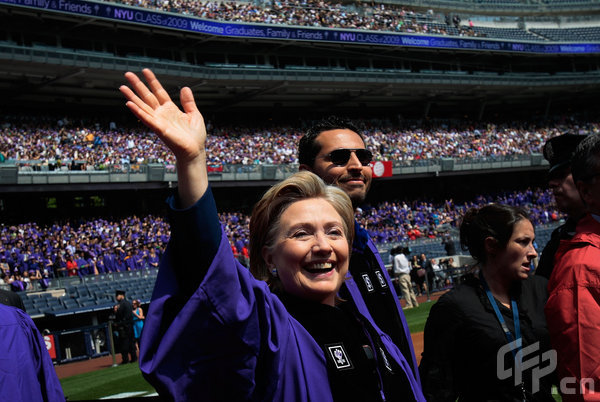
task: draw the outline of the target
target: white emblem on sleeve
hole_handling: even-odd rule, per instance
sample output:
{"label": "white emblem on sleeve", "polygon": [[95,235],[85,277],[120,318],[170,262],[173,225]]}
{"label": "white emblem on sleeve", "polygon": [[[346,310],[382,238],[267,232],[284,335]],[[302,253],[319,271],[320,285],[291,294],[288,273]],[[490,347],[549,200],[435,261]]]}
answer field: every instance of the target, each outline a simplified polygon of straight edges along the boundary
{"label": "white emblem on sleeve", "polygon": [[372,283],[368,275],[368,274],[364,273],[366,274],[362,274],[362,277],[365,283],[368,292],[373,292],[374,290],[373,284]]}
{"label": "white emblem on sleeve", "polygon": [[326,345],[329,352],[336,368],[339,370],[349,369],[353,368],[352,364],[342,344],[332,344],[330,345]]}
{"label": "white emblem on sleeve", "polygon": [[377,270],[375,273],[377,277],[382,288],[386,288],[387,286],[387,284],[383,275],[381,271]]}
{"label": "white emblem on sleeve", "polygon": [[393,373],[392,367],[391,366],[389,362],[385,352],[383,348],[381,347],[379,347],[380,353],[382,357],[383,361],[384,364],[388,371]]}

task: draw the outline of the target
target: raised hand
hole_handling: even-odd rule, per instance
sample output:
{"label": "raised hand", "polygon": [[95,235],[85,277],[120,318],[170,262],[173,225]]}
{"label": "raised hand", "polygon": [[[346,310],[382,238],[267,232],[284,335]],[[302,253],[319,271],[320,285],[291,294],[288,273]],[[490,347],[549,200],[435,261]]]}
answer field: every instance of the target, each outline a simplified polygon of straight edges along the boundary
{"label": "raised hand", "polygon": [[208,183],[206,168],[206,131],[203,118],[196,106],[191,90],[187,87],[181,88],[180,97],[183,111],[177,107],[151,70],[143,69],[143,74],[148,86],[141,81],[136,74],[128,71],[125,75],[132,89],[125,85],[118,88],[128,100],[126,106],[146,125],[153,130],[174,154],[177,159],[178,185],[181,207],[187,207],[196,202],[205,193]]}
{"label": "raised hand", "polygon": [[128,100],[127,107],[146,125],[154,131],[171,150],[179,160],[191,160],[198,156],[204,149],[206,138],[206,132],[203,118],[196,106],[191,90],[185,86],[181,91],[181,100],[183,112],[177,107],[151,70],[145,68],[142,72],[148,84],[148,88],[133,72],[128,72],[124,75],[129,82],[132,89],[124,85],[119,88]]}

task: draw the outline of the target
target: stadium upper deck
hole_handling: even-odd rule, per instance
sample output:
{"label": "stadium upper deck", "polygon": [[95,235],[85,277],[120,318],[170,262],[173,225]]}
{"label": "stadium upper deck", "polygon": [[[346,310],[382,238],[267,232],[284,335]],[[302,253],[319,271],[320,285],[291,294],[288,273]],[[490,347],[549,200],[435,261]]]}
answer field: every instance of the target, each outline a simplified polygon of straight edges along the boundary
{"label": "stadium upper deck", "polygon": [[[507,28],[488,21],[474,19],[472,28],[466,17],[458,24],[451,20],[448,24],[435,13],[402,11],[390,5],[372,7],[319,3],[311,9],[310,2],[295,4],[276,3],[269,9],[243,3],[210,9],[215,3],[169,3],[177,13],[111,3],[76,0],[53,2],[25,2],[21,0],[0,0],[0,13],[5,17],[0,32],[0,81],[3,107],[95,110],[113,114],[123,112],[122,101],[115,89],[123,82],[122,72],[147,67],[154,68],[173,95],[181,85],[191,85],[203,113],[226,115],[242,113],[258,115],[345,113],[415,116],[468,116],[477,120],[487,116],[568,113],[595,107],[600,79],[599,44],[592,41],[556,42],[555,33],[514,26]],[[327,28],[275,23],[290,16],[292,24],[307,16],[323,23]],[[187,4],[204,5],[211,11],[199,17],[176,7]],[[393,31],[374,31],[351,26],[357,21],[372,29],[386,28]],[[211,18],[231,13],[234,20],[220,21]],[[569,28],[569,36],[575,38],[581,28]],[[526,35],[528,39],[510,37],[515,32]],[[248,18],[252,22],[236,22],[234,18]],[[277,7],[283,16],[271,13]]]}
{"label": "stadium upper deck", "polygon": [[[355,2],[338,3],[319,0],[295,0],[250,2],[190,1],[106,0],[115,3],[220,21],[254,23],[331,28],[347,28],[364,30],[445,35],[533,41],[595,41],[600,30],[600,19],[590,19],[589,12],[597,8],[600,4],[591,1],[578,4],[585,8],[585,18],[578,22],[581,18],[575,18],[568,30],[561,27],[561,20],[555,17],[544,22],[534,23],[540,18],[534,18],[524,6],[519,19],[513,18],[514,24],[510,24],[511,18],[504,18],[504,23],[496,27],[493,20],[490,28],[490,14],[481,16],[469,12],[461,17],[454,8],[435,13],[433,9],[418,11],[426,4],[420,4],[418,9],[410,9],[401,3],[393,2],[378,2],[370,4]],[[548,11],[552,11],[555,4],[549,1],[544,8]],[[531,29],[524,23],[527,17],[534,19],[529,22]],[[512,6],[524,4],[516,1],[507,3]],[[556,13],[560,13],[563,9],[558,2]],[[468,8],[469,3],[462,3]],[[508,4],[499,2],[495,4]]]}

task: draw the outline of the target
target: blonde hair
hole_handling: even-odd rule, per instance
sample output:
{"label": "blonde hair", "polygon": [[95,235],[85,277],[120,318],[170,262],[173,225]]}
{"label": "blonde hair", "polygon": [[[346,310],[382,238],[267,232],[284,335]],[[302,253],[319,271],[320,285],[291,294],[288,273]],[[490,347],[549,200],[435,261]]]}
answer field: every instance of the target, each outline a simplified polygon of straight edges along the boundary
{"label": "blonde hair", "polygon": [[354,213],[350,199],[344,191],[336,187],[327,185],[314,173],[307,171],[302,171],[293,175],[269,189],[254,208],[249,226],[250,234],[249,250],[250,254],[250,271],[256,278],[268,282],[274,292],[281,289],[281,282],[269,269],[262,253],[263,247],[269,247],[273,246],[282,214],[293,203],[302,200],[314,198],[324,199],[335,209],[342,219],[343,228],[350,250],[354,236]]}

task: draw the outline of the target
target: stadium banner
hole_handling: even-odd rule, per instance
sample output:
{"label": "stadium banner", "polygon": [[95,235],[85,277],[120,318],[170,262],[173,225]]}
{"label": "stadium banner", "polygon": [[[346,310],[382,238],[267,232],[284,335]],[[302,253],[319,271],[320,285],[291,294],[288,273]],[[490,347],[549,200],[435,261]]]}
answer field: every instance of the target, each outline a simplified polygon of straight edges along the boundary
{"label": "stadium banner", "polygon": [[210,173],[219,173],[223,172],[223,165],[209,164],[207,166],[207,172]]}
{"label": "stadium banner", "polygon": [[435,36],[351,29],[341,29],[302,27],[260,23],[252,24],[214,21],[185,15],[145,9],[113,3],[78,0],[0,0],[0,4],[4,4],[54,12],[63,13],[143,25],[227,37],[240,37],[261,39],[344,43],[374,45],[448,49],[551,54],[587,54],[600,52],[600,43],[549,43],[523,42],[476,38],[467,38],[451,36]]}
{"label": "stadium banner", "polygon": [[54,337],[54,335],[50,334],[43,336],[46,347],[51,358],[51,359],[55,359],[57,358],[55,342]]}
{"label": "stadium banner", "polygon": [[371,162],[371,166],[373,171],[373,177],[377,178],[384,177],[391,177],[393,174],[392,169],[393,171],[392,161],[374,161],[376,162]]}

